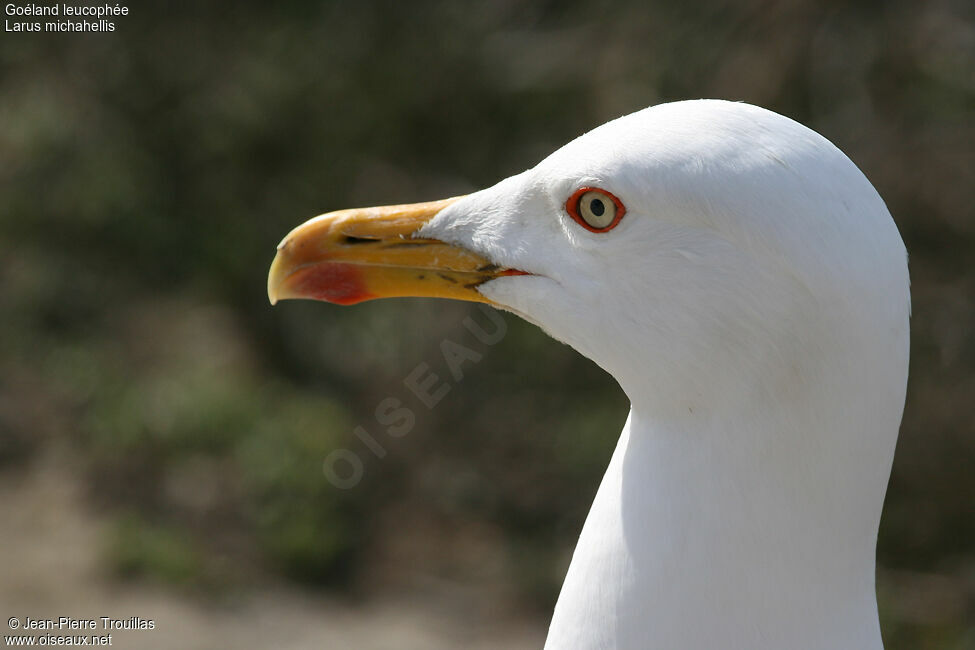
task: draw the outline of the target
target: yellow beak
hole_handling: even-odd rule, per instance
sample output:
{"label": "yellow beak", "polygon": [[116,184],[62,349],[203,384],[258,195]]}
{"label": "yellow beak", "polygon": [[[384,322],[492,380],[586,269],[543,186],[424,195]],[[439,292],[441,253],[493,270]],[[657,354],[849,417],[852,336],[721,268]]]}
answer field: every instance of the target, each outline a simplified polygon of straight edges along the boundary
{"label": "yellow beak", "polygon": [[476,288],[483,283],[500,276],[525,274],[521,271],[499,268],[485,258],[468,250],[433,239],[413,238],[414,234],[442,210],[462,197],[457,197],[432,202],[336,211],[318,216],[295,228],[280,244],[268,276],[268,298],[273,305],[279,300],[297,298],[320,300],[345,305],[386,297],[442,297],[490,303]]}

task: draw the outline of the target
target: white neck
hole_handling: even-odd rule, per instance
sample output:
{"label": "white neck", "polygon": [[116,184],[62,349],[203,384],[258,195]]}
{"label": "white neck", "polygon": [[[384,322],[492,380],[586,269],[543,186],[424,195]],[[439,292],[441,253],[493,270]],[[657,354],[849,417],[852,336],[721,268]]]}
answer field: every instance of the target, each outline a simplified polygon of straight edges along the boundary
{"label": "white neck", "polygon": [[[874,558],[877,522],[883,494],[848,495],[845,480],[810,488],[821,475],[821,439],[849,433],[835,430],[824,436],[812,431],[767,435],[754,429],[777,427],[777,414],[718,422],[705,416],[667,423],[652,421],[633,408],[584,527],[552,620],[545,649],[670,649],[793,650],[882,649],[874,590]],[[804,441],[808,464],[778,463],[782,454],[793,455]],[[877,509],[864,517],[864,507]]]}

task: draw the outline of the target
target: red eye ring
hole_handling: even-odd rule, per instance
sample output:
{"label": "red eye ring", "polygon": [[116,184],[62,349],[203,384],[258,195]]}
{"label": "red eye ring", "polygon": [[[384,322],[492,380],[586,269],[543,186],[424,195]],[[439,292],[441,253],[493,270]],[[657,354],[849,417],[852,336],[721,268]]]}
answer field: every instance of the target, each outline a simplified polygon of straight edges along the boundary
{"label": "red eye ring", "polygon": [[[615,195],[601,188],[587,186],[575,190],[565,204],[566,211],[577,223],[590,232],[601,233],[609,231],[616,227],[626,212],[625,206]],[[590,193],[596,193],[609,199],[615,207],[615,214],[610,223],[601,227],[596,227],[590,224],[583,216],[580,207],[583,197]]]}

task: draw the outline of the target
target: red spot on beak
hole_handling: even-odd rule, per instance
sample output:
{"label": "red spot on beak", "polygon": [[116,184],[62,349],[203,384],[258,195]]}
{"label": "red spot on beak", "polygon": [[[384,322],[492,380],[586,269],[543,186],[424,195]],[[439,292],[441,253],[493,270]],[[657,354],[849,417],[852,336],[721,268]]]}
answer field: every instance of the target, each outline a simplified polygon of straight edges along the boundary
{"label": "red spot on beak", "polygon": [[302,296],[341,305],[350,305],[377,297],[366,290],[361,270],[357,265],[335,262],[325,262],[297,272],[293,285],[294,290]]}

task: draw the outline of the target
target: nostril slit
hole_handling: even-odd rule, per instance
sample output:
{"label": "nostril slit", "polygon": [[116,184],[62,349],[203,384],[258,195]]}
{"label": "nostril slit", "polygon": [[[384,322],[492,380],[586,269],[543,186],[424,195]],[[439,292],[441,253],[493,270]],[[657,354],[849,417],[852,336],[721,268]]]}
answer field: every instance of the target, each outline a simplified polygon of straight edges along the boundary
{"label": "nostril slit", "polygon": [[375,238],[361,237],[349,235],[345,235],[343,241],[344,244],[350,245],[372,243],[379,241],[379,239]]}

